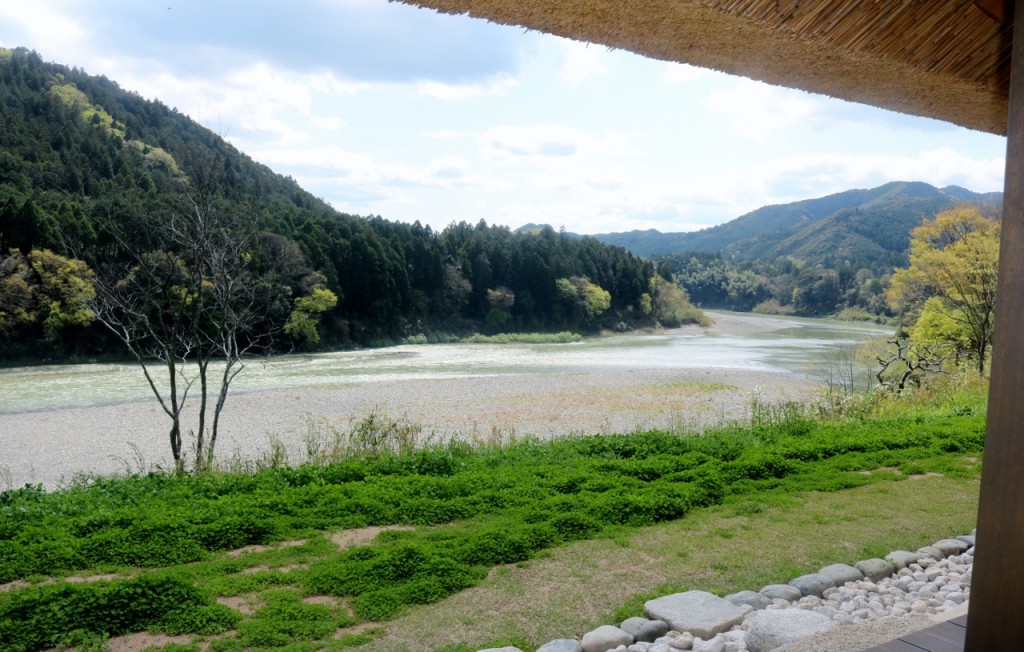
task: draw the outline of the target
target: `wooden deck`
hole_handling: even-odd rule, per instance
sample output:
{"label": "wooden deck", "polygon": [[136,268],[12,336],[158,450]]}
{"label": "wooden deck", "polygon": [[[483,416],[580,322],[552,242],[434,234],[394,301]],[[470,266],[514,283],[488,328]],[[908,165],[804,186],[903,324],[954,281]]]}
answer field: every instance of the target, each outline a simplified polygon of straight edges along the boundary
{"label": "wooden deck", "polygon": [[885,644],[871,648],[867,652],[963,652],[966,633],[967,614],[916,632],[912,633]]}

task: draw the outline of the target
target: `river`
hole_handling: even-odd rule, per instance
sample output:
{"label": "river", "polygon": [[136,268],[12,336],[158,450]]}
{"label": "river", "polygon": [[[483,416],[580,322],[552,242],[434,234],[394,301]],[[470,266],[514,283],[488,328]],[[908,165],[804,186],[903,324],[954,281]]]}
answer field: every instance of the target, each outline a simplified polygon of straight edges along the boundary
{"label": "river", "polygon": [[[300,441],[314,423],[337,427],[372,410],[397,411],[437,434],[491,433],[501,430],[550,436],[584,431],[666,426],[665,420],[685,413],[697,423],[731,416],[754,392],[807,389],[839,369],[846,374],[854,351],[866,342],[886,337],[891,329],[829,320],[786,318],[712,312],[716,325],[707,329],[692,327],[663,333],[612,335],[569,344],[491,344],[405,345],[383,349],[275,357],[249,363],[234,385],[225,411],[224,438],[218,449],[244,458],[266,448],[268,439],[285,439],[292,453],[302,448]],[[138,470],[166,464],[166,422],[137,366],[126,364],[83,364],[0,369],[0,489],[39,481],[50,486],[76,473]],[[697,402],[660,389],[680,382],[732,387],[734,392],[716,391]],[[559,399],[543,409],[540,396]],[[256,429],[263,443],[251,441]],[[645,396],[645,400],[626,400],[626,396]]]}

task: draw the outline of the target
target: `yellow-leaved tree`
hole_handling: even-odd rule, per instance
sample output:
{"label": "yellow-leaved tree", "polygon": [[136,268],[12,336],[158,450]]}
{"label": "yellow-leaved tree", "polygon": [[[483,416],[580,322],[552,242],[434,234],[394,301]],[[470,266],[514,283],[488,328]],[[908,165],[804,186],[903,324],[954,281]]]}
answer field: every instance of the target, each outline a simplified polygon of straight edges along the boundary
{"label": "yellow-leaved tree", "polygon": [[900,314],[912,341],[933,347],[939,344],[958,356],[974,356],[979,374],[984,372],[993,334],[999,247],[1000,223],[983,215],[977,207],[961,206],[940,213],[911,232],[909,267],[895,270],[887,296],[890,305]]}

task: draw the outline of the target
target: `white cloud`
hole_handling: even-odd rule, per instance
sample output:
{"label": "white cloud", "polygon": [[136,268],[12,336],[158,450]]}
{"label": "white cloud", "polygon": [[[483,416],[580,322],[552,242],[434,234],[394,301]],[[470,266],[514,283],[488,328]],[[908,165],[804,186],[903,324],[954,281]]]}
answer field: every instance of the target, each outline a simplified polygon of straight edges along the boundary
{"label": "white cloud", "polygon": [[705,102],[707,108],[730,119],[732,129],[741,136],[757,139],[766,139],[772,132],[794,125],[806,125],[808,119],[822,108],[822,100],[806,92],[772,86],[748,79],[739,79],[729,87],[721,88],[710,93]]}
{"label": "white cloud", "polygon": [[303,80],[313,92],[337,96],[353,96],[363,92],[374,90],[386,87],[391,84],[380,82],[366,82],[340,78],[331,73],[315,73],[307,75],[299,74],[294,77]]}
{"label": "white cloud", "polygon": [[496,95],[505,94],[518,85],[517,81],[509,75],[503,73],[493,77],[484,83],[450,83],[431,80],[422,80],[415,83],[416,92],[421,96],[453,101],[464,100],[484,95]]}
{"label": "white cloud", "polygon": [[470,161],[456,156],[442,156],[423,166],[414,166],[400,163],[382,162],[373,156],[353,152],[337,146],[271,149],[252,152],[254,159],[290,174],[298,180],[308,180],[319,188],[328,186],[377,195],[397,196],[400,190],[412,187],[441,189],[478,188],[508,191],[509,185],[472,171]]}
{"label": "white cloud", "polygon": [[275,68],[264,62],[257,61],[232,71],[222,77],[196,77],[179,75],[155,62],[140,60],[118,60],[104,63],[103,69],[117,69],[116,77],[123,86],[148,97],[157,98],[205,125],[228,125],[224,135],[240,139],[244,144],[258,147],[267,145],[266,139],[278,144],[303,144],[311,138],[306,126],[332,131],[339,131],[346,124],[340,115],[313,114],[315,101],[341,96],[348,96],[375,87],[365,83],[348,83],[328,75],[319,74],[309,75]]}
{"label": "white cloud", "polygon": [[466,177],[469,171],[470,165],[466,159],[454,156],[445,156],[431,162],[427,167],[427,171],[433,178],[442,179],[458,179]]}
{"label": "white cloud", "polygon": [[560,78],[569,83],[575,85],[591,77],[605,75],[609,70],[602,60],[602,53],[599,46],[587,43],[562,39],[561,41],[564,45],[564,58],[559,73]]}
{"label": "white cloud", "polygon": [[0,24],[4,24],[18,32],[22,32],[19,42],[4,42],[9,47],[25,46],[38,51],[46,59],[65,58],[80,50],[82,45],[90,36],[79,23],[67,17],[63,11],[49,9],[34,2],[0,2]]}
{"label": "white cloud", "polygon": [[345,127],[345,122],[340,118],[333,116],[310,116],[310,122],[321,129],[328,131],[338,131]]}
{"label": "white cloud", "polygon": [[463,135],[462,133],[454,130],[437,130],[433,131],[423,132],[423,136],[430,139],[443,140],[451,140],[459,137]]}
{"label": "white cloud", "polygon": [[591,139],[588,135],[574,128],[560,125],[547,125],[519,126],[511,125],[491,128],[482,135],[479,140],[484,157],[491,160],[507,160],[521,158],[572,157]]}
{"label": "white cloud", "polygon": [[869,187],[892,181],[922,181],[938,187],[957,185],[979,192],[1002,190],[1005,161],[1002,157],[986,159],[973,159],[946,147],[942,147],[906,155],[855,155],[838,153],[786,157],[762,168],[765,185],[776,192],[787,187],[794,189],[786,194],[802,195],[808,187],[821,189],[817,196],[857,187]]}

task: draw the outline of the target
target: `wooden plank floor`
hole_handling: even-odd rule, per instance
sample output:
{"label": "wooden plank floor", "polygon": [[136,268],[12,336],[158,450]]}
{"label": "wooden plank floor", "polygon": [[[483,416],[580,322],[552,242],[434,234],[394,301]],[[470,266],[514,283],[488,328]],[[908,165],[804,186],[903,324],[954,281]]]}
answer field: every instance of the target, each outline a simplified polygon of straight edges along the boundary
{"label": "wooden plank floor", "polygon": [[963,652],[966,632],[967,614],[899,638],[888,643],[872,648],[866,652]]}

